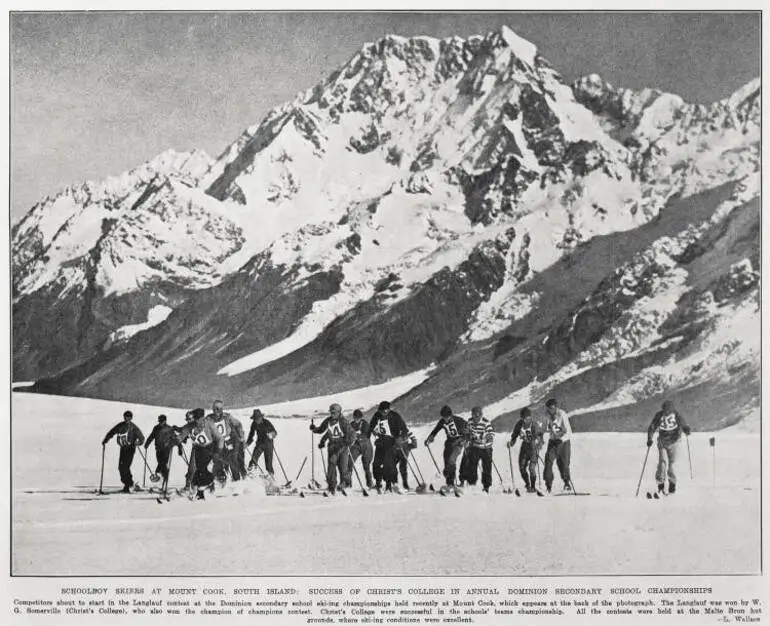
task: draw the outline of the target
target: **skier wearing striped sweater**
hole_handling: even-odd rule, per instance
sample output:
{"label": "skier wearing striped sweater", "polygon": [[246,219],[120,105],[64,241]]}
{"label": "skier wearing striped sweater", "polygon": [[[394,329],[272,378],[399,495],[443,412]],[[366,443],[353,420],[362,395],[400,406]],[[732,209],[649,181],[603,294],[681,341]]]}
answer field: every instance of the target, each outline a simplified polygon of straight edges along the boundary
{"label": "skier wearing striped sweater", "polygon": [[482,465],[482,484],[484,492],[488,493],[492,482],[492,457],[494,437],[493,429],[490,421],[484,417],[481,407],[472,407],[471,419],[468,423],[468,446],[465,450],[460,479],[465,481],[472,486],[477,483],[479,461]]}
{"label": "skier wearing striped sweater", "polygon": [[444,430],[446,437],[443,454],[444,468],[444,475],[447,489],[455,486],[457,461],[466,444],[468,426],[465,420],[453,414],[452,409],[445,405],[440,410],[440,419],[425,441],[426,447],[431,444],[440,430]]}

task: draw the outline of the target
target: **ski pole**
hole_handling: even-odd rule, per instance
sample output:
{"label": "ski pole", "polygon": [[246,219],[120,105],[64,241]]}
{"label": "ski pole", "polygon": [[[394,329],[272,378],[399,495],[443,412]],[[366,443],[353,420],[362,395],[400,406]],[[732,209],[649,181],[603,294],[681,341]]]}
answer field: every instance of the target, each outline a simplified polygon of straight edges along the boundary
{"label": "ski pole", "polygon": [[[311,430],[311,485],[310,483],[311,488],[317,488],[319,485],[315,478],[315,450],[314,435],[314,431]],[[311,418],[311,427],[314,427],[314,419]]]}
{"label": "ski pole", "polygon": [[142,487],[145,488],[146,488],[146,481],[147,467],[147,463],[144,464],[143,472]]}
{"label": "ski pole", "polygon": [[142,458],[146,469],[150,469],[150,478],[151,482],[158,482],[161,478],[149,468],[146,456],[143,451],[141,446],[136,446],[139,450],[140,455]]}
{"label": "ski pole", "polygon": [[502,476],[493,458],[492,461],[492,465],[500,481],[501,486],[502,486],[504,481],[503,480]]}
{"label": "ski pole", "polygon": [[538,454],[537,465],[538,483],[538,487],[542,492],[542,488],[543,486],[542,482],[541,469],[540,471],[541,464],[542,464],[544,468],[544,463]]}
{"label": "ski pole", "polygon": [[510,447],[508,447],[509,465],[511,477],[512,482],[511,493],[515,494],[518,497],[520,497],[520,492],[515,486],[515,482],[513,466],[512,457],[512,451]]}
{"label": "ski pole", "polygon": [[273,451],[281,469],[283,474],[286,481],[285,487],[289,487],[291,483],[287,475],[279,455],[278,455],[276,447],[274,445],[274,449]]}
{"label": "ski pole", "polygon": [[420,493],[424,492],[426,488],[426,484],[420,479],[414,469],[410,460],[409,455],[405,455],[407,466],[411,472],[417,484],[416,492]]}
{"label": "ski pole", "polygon": [[327,483],[328,481],[328,475],[326,463],[323,449],[321,449],[321,456],[322,464],[324,472],[324,476],[327,477]]}
{"label": "ski pole", "polygon": [[98,492],[100,495],[104,493],[103,490],[103,484],[104,466],[106,446],[105,444],[102,444],[101,466],[100,473],[99,491]]}
{"label": "ski pole", "polygon": [[645,455],[642,469],[637,487],[635,497],[638,497],[646,466],[648,459],[649,454],[651,447],[647,447],[647,450]]}
{"label": "ski pole", "polygon": [[412,453],[412,460],[417,471],[420,477],[420,481],[423,485],[427,485],[416,457],[416,454]]}
{"label": "ski pole", "polygon": [[430,456],[438,474],[442,474],[440,469],[431,450],[429,445],[425,445],[428,450]]}
{"label": "ski pole", "polygon": [[173,451],[171,451],[168,458],[166,469],[166,476],[164,477],[163,488],[163,494],[166,498],[168,491],[168,485],[170,477],[170,473],[171,465],[173,457]]}
{"label": "ski pole", "polygon": [[348,446],[347,450],[350,463],[354,473],[355,473],[357,480],[362,491],[363,497],[368,497],[369,495],[368,491],[365,488],[361,480],[358,472],[351,452]]}
{"label": "ski pole", "polygon": [[299,470],[294,482],[298,482],[300,476],[305,465],[307,460],[307,456],[305,456]]}
{"label": "ski pole", "polygon": [[[429,445],[426,444],[426,448],[427,448],[431,459],[436,469],[437,475],[441,475],[441,471],[440,470],[433,454],[431,450]],[[429,487],[431,491],[435,491],[432,482]]]}
{"label": "ski pole", "polygon": [[688,460],[690,473],[691,481],[693,478],[693,468],[690,449],[689,438],[689,434],[688,436],[687,434],[686,439],[688,454]]}

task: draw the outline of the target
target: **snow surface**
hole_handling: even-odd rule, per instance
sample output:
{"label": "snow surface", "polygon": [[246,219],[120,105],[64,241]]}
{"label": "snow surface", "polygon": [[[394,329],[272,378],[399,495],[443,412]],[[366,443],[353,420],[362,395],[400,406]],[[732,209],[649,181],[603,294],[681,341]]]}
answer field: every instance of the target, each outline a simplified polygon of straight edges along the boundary
{"label": "snow surface", "polygon": [[119,328],[110,335],[110,341],[115,342],[126,340],[140,332],[156,326],[167,319],[173,309],[165,305],[156,305],[149,310],[147,319],[145,322],[137,324],[127,325]]}
{"label": "snow surface", "polygon": [[[340,403],[345,412],[358,408],[365,410],[374,406],[384,399],[396,398],[425,381],[436,366],[432,366],[403,376],[393,378],[383,383],[366,387],[359,388],[332,395],[313,397],[266,405],[259,406],[266,414],[286,417],[316,415],[320,413],[327,413],[330,403]],[[241,413],[247,418],[255,407],[250,407],[247,412]],[[234,414],[239,415],[238,410]]]}
{"label": "snow surface", "polygon": [[[346,498],[325,499],[310,493],[306,498],[265,496],[260,481],[252,481],[240,497],[210,497],[202,503],[181,499],[160,505],[148,494],[94,496],[90,492],[98,486],[102,437],[129,405],[122,403],[17,393],[13,395],[12,573],[24,575],[425,575],[734,574],[759,574],[760,439],[733,429],[716,433],[717,447],[709,449],[707,432],[690,436],[695,479],[690,481],[685,454],[679,463],[680,489],[676,496],[657,502],[634,496],[645,451],[643,434],[575,434],[573,444],[573,480],[578,489],[592,496],[537,497],[504,495],[496,478],[491,496],[469,490],[462,499],[412,495],[362,496],[357,488]],[[292,480],[312,445],[306,419],[275,419],[277,451]],[[147,435],[160,411],[168,415],[170,423],[182,423],[183,410],[132,405],[137,423]],[[113,441],[106,449],[105,488],[117,488],[117,447]],[[507,486],[510,481],[504,435],[496,437],[495,458]],[[439,485],[424,446],[418,447],[416,459],[427,481]],[[181,459],[173,455],[172,485],[183,482]],[[654,448],[641,492],[653,487]],[[141,457],[137,455],[132,468],[137,481],[142,480]],[[712,483],[712,452],[716,453],[718,473]],[[307,484],[310,474],[309,459],[299,484]],[[415,429],[422,442],[429,427]],[[321,479],[320,461],[316,458],[315,477]],[[433,451],[440,457],[441,436]],[[151,446],[148,461],[155,463]]]}

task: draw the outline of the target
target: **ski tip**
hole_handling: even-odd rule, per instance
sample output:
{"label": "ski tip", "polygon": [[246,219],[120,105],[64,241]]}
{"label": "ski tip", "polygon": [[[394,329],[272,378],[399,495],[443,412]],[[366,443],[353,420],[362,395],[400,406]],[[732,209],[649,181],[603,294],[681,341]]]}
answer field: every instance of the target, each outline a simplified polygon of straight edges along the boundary
{"label": "ski tip", "polygon": [[517,489],[516,488],[515,492],[514,492],[517,497],[521,497],[521,494],[519,490]]}

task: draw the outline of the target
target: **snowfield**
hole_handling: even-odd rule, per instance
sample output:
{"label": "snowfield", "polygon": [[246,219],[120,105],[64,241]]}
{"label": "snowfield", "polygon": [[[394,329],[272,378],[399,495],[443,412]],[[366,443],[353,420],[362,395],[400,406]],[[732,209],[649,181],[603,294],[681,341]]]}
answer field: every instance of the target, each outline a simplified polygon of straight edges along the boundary
{"label": "snowfield", "polygon": [[[634,497],[645,451],[645,434],[578,434],[574,437],[572,471],[576,489],[592,495],[547,497],[504,495],[496,475],[492,495],[470,490],[460,499],[435,495],[376,495],[364,499],[358,487],[346,497],[325,498],[311,493],[304,497],[266,497],[261,481],[249,481],[248,489],[238,497],[210,497],[202,503],[181,498],[159,505],[149,493],[97,496],[102,437],[128,407],[134,411],[135,422],[147,436],[161,411],[172,424],[183,424],[183,411],[94,400],[14,393],[12,401],[12,573],[16,575],[304,575],[495,575],[506,576],[618,574],[757,574],[760,570],[760,438],[758,433],[733,430],[716,432],[716,448],[709,447],[709,433],[694,433],[690,439],[695,476],[690,481],[686,447],[681,447],[679,494],[660,501],[644,499],[645,490],[653,489],[656,449],[652,448],[639,498]],[[287,473],[293,480],[304,457],[311,454],[307,419],[276,419],[276,447]],[[417,459],[427,481],[440,485],[423,442],[429,427],[419,427]],[[115,440],[106,447],[105,490],[119,488]],[[507,487],[510,480],[505,434],[497,434],[495,460]],[[171,484],[183,485],[183,461],[174,452]],[[142,480],[142,459],[137,453],[132,470],[138,483]],[[306,486],[310,478],[310,458],[297,484]],[[433,449],[439,463],[443,436],[439,435]],[[249,428],[248,411],[233,411]],[[322,480],[320,459],[316,449],[316,479]],[[716,454],[716,483],[712,483],[713,450]],[[154,470],[154,451],[151,445],[147,459]],[[276,461],[276,477],[283,476]],[[517,472],[516,487],[523,487]]]}

